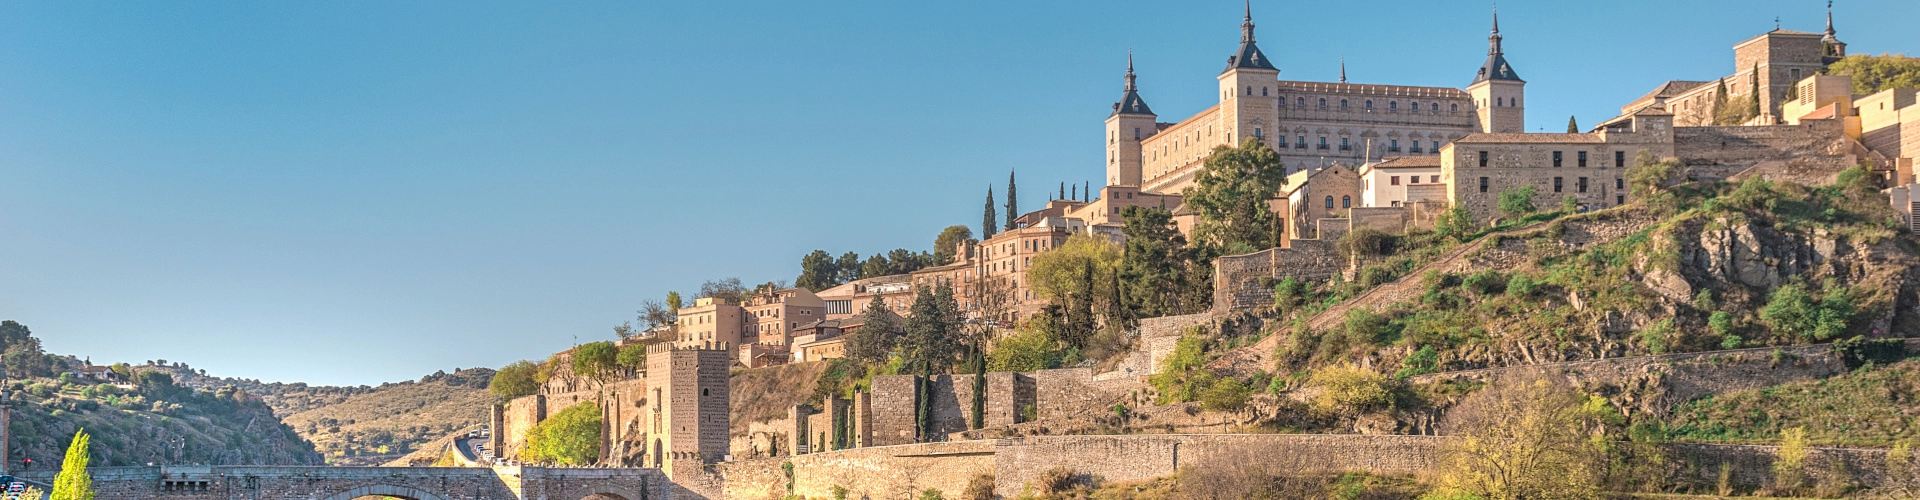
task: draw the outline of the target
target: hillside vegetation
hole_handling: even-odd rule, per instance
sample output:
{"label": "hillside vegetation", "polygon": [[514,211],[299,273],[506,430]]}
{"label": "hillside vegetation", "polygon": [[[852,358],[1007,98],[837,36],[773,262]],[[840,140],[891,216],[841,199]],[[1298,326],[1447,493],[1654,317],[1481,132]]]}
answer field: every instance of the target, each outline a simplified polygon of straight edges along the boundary
{"label": "hillside vegetation", "polygon": [[482,368],[435,373],[419,380],[384,384],[369,391],[351,395],[323,405],[311,404],[331,397],[326,388],[307,388],[315,392],[293,391],[282,394],[282,401],[307,401],[309,409],[283,415],[282,419],[336,465],[374,465],[403,455],[445,435],[486,421],[490,407],[497,400],[485,390],[494,371]]}
{"label": "hillside vegetation", "polygon": [[6,388],[14,394],[11,427],[14,458],[31,458],[42,464],[61,464],[70,439],[83,428],[92,436],[91,463],[100,466],[126,466],[150,464],[275,465],[317,465],[323,462],[312,446],[273,416],[272,410],[259,398],[229,385],[204,390],[179,385],[164,371],[118,364],[105,376],[117,382],[66,373],[67,364],[80,364],[69,358],[48,360],[25,325],[7,320],[0,324],[0,338],[6,339],[8,368],[14,377]]}
{"label": "hillside vegetation", "polygon": [[1911,359],[1884,366],[1867,366],[1840,376],[1724,395],[1694,402],[1677,409],[1665,425],[1665,433],[1674,440],[1710,442],[1777,442],[1786,429],[1804,428],[1808,439],[1817,444],[1885,446],[1915,439],[1920,433],[1920,359]]}

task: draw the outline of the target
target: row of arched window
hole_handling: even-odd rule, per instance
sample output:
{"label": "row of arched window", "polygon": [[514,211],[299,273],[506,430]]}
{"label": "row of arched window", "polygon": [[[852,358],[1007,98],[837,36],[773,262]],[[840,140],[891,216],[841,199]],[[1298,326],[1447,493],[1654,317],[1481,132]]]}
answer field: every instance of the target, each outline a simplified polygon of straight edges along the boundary
{"label": "row of arched window", "polygon": [[[1293,106],[1303,108],[1308,107],[1309,103],[1307,97],[1295,97]],[[1400,108],[1398,100],[1389,100],[1386,105],[1389,112],[1398,112]],[[1419,112],[1422,104],[1418,101],[1410,101],[1407,110],[1411,112]],[[1441,104],[1437,102],[1428,102],[1428,110],[1433,113],[1440,113]],[[1374,110],[1375,102],[1370,99],[1362,101],[1361,107],[1366,110]],[[1347,99],[1339,99],[1336,106],[1340,109],[1349,109],[1351,102]],[[1317,98],[1317,105],[1320,109],[1329,107],[1329,101],[1326,97]],[[1458,112],[1458,103],[1449,103],[1449,112]],[[1280,105],[1285,106],[1287,102],[1284,97],[1279,100]]]}
{"label": "row of arched window", "polygon": [[[1340,208],[1351,208],[1351,197],[1347,195],[1340,196]],[[1325,207],[1329,209],[1335,208],[1335,201],[1333,196],[1325,196]]]}

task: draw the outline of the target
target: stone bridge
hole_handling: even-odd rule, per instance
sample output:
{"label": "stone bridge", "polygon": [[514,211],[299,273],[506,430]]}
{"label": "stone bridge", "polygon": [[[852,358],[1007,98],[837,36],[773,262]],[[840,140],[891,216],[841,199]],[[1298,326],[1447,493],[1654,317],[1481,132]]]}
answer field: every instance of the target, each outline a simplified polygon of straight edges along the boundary
{"label": "stone bridge", "polygon": [[[657,468],[561,468],[521,467],[471,468],[429,467],[301,467],[279,466],[205,466],[197,467],[107,467],[90,469],[99,499],[224,500],[349,500],[365,497],[391,497],[410,500],[672,500],[705,499],[710,497],[677,485]],[[32,471],[21,475],[31,480],[50,482],[56,471]]]}

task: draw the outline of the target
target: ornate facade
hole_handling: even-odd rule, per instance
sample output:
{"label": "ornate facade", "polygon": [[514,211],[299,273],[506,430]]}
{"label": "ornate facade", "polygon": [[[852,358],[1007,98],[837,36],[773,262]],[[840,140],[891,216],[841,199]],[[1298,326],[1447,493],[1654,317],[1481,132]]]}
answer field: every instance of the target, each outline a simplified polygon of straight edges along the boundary
{"label": "ornate facade", "polygon": [[1243,21],[1240,46],[1217,79],[1219,103],[1177,123],[1161,122],[1139,93],[1130,56],[1123,95],[1106,121],[1107,184],[1133,187],[1147,193],[1178,194],[1190,184],[1214,146],[1237,144],[1251,137],[1276,149],[1289,172],[1313,170],[1337,161],[1351,165],[1386,156],[1437,155],[1443,145],[1474,132],[1520,132],[1524,127],[1524,83],[1504,58],[1496,16],[1489,42],[1489,56],[1468,88],[1359,84],[1340,82],[1287,81],[1278,79],[1280,71],[1257,45],[1249,9]]}

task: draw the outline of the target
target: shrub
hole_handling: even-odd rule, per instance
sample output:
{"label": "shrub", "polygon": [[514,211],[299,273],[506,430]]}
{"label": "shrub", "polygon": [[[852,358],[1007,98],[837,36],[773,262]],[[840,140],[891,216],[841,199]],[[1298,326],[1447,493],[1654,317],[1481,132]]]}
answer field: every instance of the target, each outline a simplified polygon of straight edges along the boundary
{"label": "shrub", "polygon": [[963,500],[995,500],[994,490],[994,484],[995,476],[992,474],[978,474],[969,480],[962,495]]}
{"label": "shrub", "polygon": [[1402,367],[1392,376],[1397,379],[1404,379],[1410,377],[1435,372],[1438,367],[1438,357],[1437,352],[1432,345],[1426,345],[1417,350],[1402,361]]}
{"label": "shrub", "polygon": [[1178,340],[1173,352],[1163,359],[1161,373],[1151,376],[1149,381],[1159,393],[1158,401],[1163,404],[1192,401],[1198,397],[1201,389],[1211,386],[1214,377],[1202,367],[1206,360],[1204,352],[1205,338],[1195,333],[1190,333]]}
{"label": "shrub", "polygon": [[1518,298],[1525,298],[1531,296],[1538,285],[1531,278],[1526,275],[1515,275],[1508,280],[1505,292],[1507,296]]}
{"label": "shrub", "polygon": [[1237,379],[1230,377],[1224,377],[1215,382],[1203,392],[1200,399],[1202,408],[1211,411],[1238,411],[1244,407],[1247,400],[1251,393],[1251,388]]}
{"label": "shrub", "polygon": [[1650,325],[1636,335],[1651,354],[1662,354],[1668,351],[1670,344],[1670,338],[1675,331],[1673,318],[1667,318]]}
{"label": "shrub", "polygon": [[1074,481],[1074,476],[1072,471],[1063,466],[1052,468],[1042,472],[1036,480],[1035,487],[1042,493],[1048,495],[1055,495],[1065,493],[1072,489]]}
{"label": "shrub", "polygon": [[1027,372],[1057,367],[1060,360],[1060,350],[1057,342],[1045,330],[1023,326],[1012,334],[997,341],[988,355],[988,365],[991,371]]}
{"label": "shrub", "polygon": [[1774,290],[1769,296],[1769,300],[1760,313],[1761,319],[1777,330],[1784,331],[1801,340],[1824,340],[1840,336],[1846,331],[1855,312],[1850,291],[1829,281],[1820,297],[1814,297],[1802,283],[1789,283]]}
{"label": "shrub", "polygon": [[1310,402],[1310,406],[1318,413],[1325,415],[1355,414],[1379,407],[1391,405],[1393,397],[1385,376],[1351,365],[1338,365],[1323,369],[1313,374],[1307,384],[1322,390]]}
{"label": "shrub", "polygon": [[564,409],[552,417],[533,426],[526,433],[527,443],[521,454],[521,459],[533,462],[550,462],[566,465],[589,465],[597,459],[600,450],[601,410],[595,402],[585,402]]}
{"label": "shrub", "polygon": [[1532,203],[1537,191],[1533,185],[1528,185],[1500,192],[1498,199],[1498,209],[1504,214],[1511,216],[1519,216],[1529,214],[1537,211],[1537,207]]}
{"label": "shrub", "polygon": [[1789,492],[1799,489],[1804,482],[1803,469],[1805,460],[1809,454],[1809,443],[1806,436],[1806,428],[1802,426],[1787,429],[1782,432],[1782,442],[1775,451],[1776,456],[1771,468],[1774,474],[1775,486]]}
{"label": "shrub", "polygon": [[1451,411],[1460,418],[1456,439],[1448,444],[1441,479],[1444,491],[1491,499],[1593,499],[1601,489],[1602,464],[1597,458],[1605,455],[1600,441],[1591,438],[1590,429],[1600,424],[1598,412],[1592,411],[1585,396],[1543,380],[1505,384],[1471,394]]}
{"label": "shrub", "polygon": [[1455,205],[1441,213],[1436,220],[1435,235],[1445,238],[1450,238],[1460,242],[1464,242],[1472,238],[1478,227],[1469,211],[1463,205]]}

